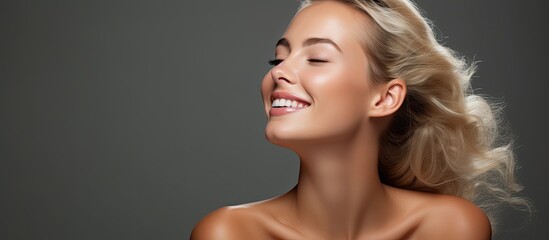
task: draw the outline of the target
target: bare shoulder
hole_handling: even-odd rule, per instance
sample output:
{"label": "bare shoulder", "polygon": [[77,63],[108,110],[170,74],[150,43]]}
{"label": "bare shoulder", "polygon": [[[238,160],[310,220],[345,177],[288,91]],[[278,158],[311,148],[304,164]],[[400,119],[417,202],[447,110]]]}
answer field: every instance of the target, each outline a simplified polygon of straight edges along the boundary
{"label": "bare shoulder", "polygon": [[415,235],[420,239],[461,239],[480,240],[491,239],[491,226],[489,220],[483,211],[471,202],[461,198],[453,196],[431,194],[422,205],[425,211],[422,219],[416,231]]}
{"label": "bare shoulder", "polygon": [[246,239],[251,238],[257,235],[257,231],[252,231],[253,227],[256,222],[254,219],[255,214],[244,207],[240,206],[236,206],[234,207],[224,207],[216,210],[205,217],[196,225],[191,234],[190,240],[215,239],[225,240],[240,239]]}
{"label": "bare shoulder", "polygon": [[288,205],[291,201],[291,192],[278,197],[262,201],[237,206],[225,207],[219,209],[209,214],[198,223],[191,234],[191,240],[215,239],[224,240],[229,240],[236,239],[240,240],[251,239],[302,239],[302,236],[289,225],[293,225],[291,219],[286,218],[291,211]]}

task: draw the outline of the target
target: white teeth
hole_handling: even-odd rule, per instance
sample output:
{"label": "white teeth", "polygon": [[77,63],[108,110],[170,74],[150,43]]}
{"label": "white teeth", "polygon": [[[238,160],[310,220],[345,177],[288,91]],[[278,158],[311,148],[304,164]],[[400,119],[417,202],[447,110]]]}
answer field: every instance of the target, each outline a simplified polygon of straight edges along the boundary
{"label": "white teeth", "polygon": [[284,107],[285,106],[286,107],[290,107],[292,103],[292,101],[290,100],[286,100]]}
{"label": "white teeth", "polygon": [[272,103],[272,107],[284,107],[303,108],[308,106],[308,104],[299,102],[295,100],[290,100],[279,98],[281,99],[274,99]]}

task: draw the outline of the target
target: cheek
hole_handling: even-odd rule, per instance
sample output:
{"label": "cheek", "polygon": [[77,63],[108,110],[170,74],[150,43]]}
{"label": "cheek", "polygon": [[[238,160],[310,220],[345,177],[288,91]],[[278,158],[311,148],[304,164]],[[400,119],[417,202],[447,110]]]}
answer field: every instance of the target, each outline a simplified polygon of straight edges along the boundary
{"label": "cheek", "polygon": [[365,110],[368,91],[367,77],[355,69],[339,67],[319,74],[311,77],[307,83],[308,87],[315,99],[318,109],[321,113],[334,115],[342,117],[350,117],[356,114],[360,114]]}

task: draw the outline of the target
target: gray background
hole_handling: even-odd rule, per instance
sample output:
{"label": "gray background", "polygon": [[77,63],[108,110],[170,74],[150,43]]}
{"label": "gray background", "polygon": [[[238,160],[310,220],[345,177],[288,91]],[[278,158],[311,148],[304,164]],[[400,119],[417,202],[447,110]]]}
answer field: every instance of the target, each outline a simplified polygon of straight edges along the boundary
{"label": "gray background", "polygon": [[[282,34],[299,4],[295,1],[220,0],[204,1],[35,1],[0,2],[0,239],[186,239],[199,218],[218,207],[260,200],[284,193],[296,183],[298,161],[292,153],[269,144],[263,137],[264,118],[259,91],[261,79],[268,70],[267,60],[272,57],[275,43]],[[521,169],[518,177],[526,187],[524,194],[532,199],[537,209],[530,222],[524,222],[527,214],[506,210],[502,216],[503,225],[496,239],[539,239],[549,234],[548,180],[542,175],[548,171],[547,136],[548,132],[547,81],[547,1],[477,1],[473,0],[445,1],[417,1],[436,24],[442,41],[471,59],[483,61],[473,83],[478,92],[506,101],[506,123],[514,132]]]}

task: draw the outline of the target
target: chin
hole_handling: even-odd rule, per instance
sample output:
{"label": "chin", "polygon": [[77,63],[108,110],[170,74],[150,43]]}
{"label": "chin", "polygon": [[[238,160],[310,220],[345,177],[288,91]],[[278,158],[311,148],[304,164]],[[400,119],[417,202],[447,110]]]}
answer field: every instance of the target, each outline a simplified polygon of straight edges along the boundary
{"label": "chin", "polygon": [[277,124],[269,123],[266,127],[265,132],[265,136],[267,140],[273,144],[283,147],[291,148],[294,143],[305,141],[304,137],[306,134],[302,129],[298,129],[294,126],[285,126],[281,124]]}
{"label": "chin", "polygon": [[[336,122],[332,120],[333,124],[322,123],[320,124],[289,124],[288,122],[280,121],[281,122],[271,121],[267,123],[265,130],[265,136],[268,141],[275,145],[282,147],[288,148],[295,151],[299,148],[321,144],[340,143],[357,137],[357,134],[362,133],[363,122],[359,121],[352,121],[348,122],[342,121]],[[321,127],[330,125],[330,128]]]}

